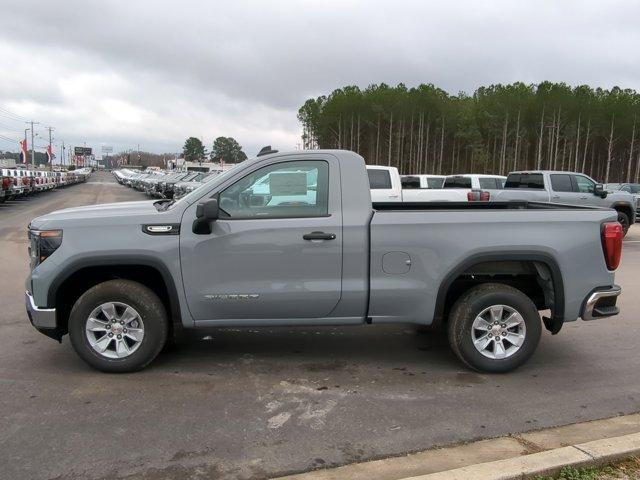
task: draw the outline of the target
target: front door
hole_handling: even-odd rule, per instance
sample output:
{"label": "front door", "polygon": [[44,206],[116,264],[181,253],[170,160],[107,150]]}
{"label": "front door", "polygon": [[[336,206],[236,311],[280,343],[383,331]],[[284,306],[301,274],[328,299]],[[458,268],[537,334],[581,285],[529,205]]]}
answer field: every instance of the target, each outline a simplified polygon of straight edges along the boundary
{"label": "front door", "polygon": [[550,199],[551,203],[568,204],[577,204],[578,202],[577,196],[574,192],[574,188],[571,175],[567,173],[554,173],[550,175],[551,186]]}
{"label": "front door", "polygon": [[220,218],[213,223],[211,234],[195,234],[192,229],[196,205],[190,206],[183,216],[180,239],[181,263],[184,286],[190,312],[196,321],[234,319],[272,319],[319,318],[328,316],[341,298],[342,282],[342,224],[340,183],[337,159],[331,157],[314,160],[292,161],[271,158],[272,163],[255,167],[242,178],[216,192],[220,208]]}

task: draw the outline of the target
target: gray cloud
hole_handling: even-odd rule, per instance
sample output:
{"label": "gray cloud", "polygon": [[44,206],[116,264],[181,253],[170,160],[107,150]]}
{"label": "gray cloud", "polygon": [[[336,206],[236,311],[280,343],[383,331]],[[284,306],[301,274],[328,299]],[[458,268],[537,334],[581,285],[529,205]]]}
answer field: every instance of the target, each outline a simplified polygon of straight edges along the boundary
{"label": "gray cloud", "polygon": [[188,135],[201,136],[209,144],[216,135],[234,135],[251,153],[267,142],[286,149],[294,147],[299,133],[295,112],[305,99],[348,84],[366,85],[380,82],[414,84],[431,82],[451,92],[472,91],[479,85],[517,81],[534,82],[546,79],[607,87],[618,85],[640,89],[640,71],[636,65],[634,50],[640,42],[640,3],[629,1],[598,2],[592,1],[449,1],[445,3],[413,1],[304,1],[254,2],[81,1],[49,2],[4,0],[3,5],[3,27],[0,31],[0,55],[11,68],[0,76],[0,107],[56,125],[59,138],[68,137],[68,141],[110,142],[125,148],[140,143],[143,149],[175,151]]}

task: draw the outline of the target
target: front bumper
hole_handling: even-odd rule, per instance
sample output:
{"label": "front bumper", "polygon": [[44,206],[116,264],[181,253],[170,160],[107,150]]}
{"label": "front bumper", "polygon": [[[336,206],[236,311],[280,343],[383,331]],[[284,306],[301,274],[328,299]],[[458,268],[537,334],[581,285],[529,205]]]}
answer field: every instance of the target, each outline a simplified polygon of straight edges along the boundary
{"label": "front bumper", "polygon": [[593,290],[585,300],[581,316],[583,320],[594,320],[613,316],[618,314],[620,310],[616,305],[617,298],[621,293],[621,287],[616,285],[612,285],[614,286]]}
{"label": "front bumper", "polygon": [[56,340],[61,341],[63,332],[58,328],[55,308],[40,308],[35,305],[33,297],[30,292],[26,291],[25,294],[25,301],[27,314],[32,325],[40,332]]}

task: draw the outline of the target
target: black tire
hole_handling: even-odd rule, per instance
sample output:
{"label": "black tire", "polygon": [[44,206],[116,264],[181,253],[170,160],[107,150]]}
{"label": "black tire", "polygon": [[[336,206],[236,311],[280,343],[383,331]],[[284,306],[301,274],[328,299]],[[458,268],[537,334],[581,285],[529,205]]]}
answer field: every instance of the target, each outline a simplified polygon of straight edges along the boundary
{"label": "black tire", "polygon": [[[86,291],[75,303],[70,314],[68,327],[70,339],[74,349],[83,360],[93,367],[104,372],[116,372],[121,373],[138,371],[147,366],[159,353],[166,343],[168,334],[168,320],[166,311],[162,302],[155,293],[142,284],[128,280],[110,280],[95,286]],[[88,318],[94,309],[107,302],[119,302],[133,307],[139,314],[144,326],[144,337],[135,351],[125,358],[109,358],[100,354],[90,345],[85,329]]]}
{"label": "black tire", "polygon": [[[520,291],[507,285],[495,283],[488,283],[474,287],[461,296],[454,305],[449,315],[448,324],[448,336],[450,345],[454,352],[461,361],[474,370],[493,373],[502,373],[512,371],[526,362],[534,352],[539,342],[542,329],[540,316],[533,301]],[[474,346],[471,329],[475,319],[482,311],[493,305],[505,305],[517,311],[523,319],[526,329],[523,342],[519,349],[506,358],[496,359],[486,357]]]}
{"label": "black tire", "polygon": [[618,217],[618,222],[622,225],[623,231],[623,235],[626,236],[628,231],[630,227],[630,221],[629,216],[625,213],[621,211],[617,211]]}

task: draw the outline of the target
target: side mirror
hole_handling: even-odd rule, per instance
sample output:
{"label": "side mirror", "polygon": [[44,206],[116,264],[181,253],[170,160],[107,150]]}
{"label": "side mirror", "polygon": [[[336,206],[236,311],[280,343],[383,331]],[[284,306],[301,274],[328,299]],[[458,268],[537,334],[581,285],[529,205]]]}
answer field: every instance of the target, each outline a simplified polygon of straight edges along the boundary
{"label": "side mirror", "polygon": [[607,192],[604,188],[604,184],[596,184],[594,188],[594,195],[598,196],[602,198],[606,198],[608,193]]}
{"label": "side mirror", "polygon": [[212,198],[198,204],[196,210],[196,217],[202,220],[211,222],[217,220],[219,216],[219,210],[218,199]]}
{"label": "side mirror", "polygon": [[219,212],[218,199],[212,198],[198,204],[196,208],[196,218],[193,223],[192,229],[195,234],[211,234],[212,230],[211,227],[211,223],[219,218]]}

